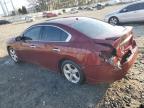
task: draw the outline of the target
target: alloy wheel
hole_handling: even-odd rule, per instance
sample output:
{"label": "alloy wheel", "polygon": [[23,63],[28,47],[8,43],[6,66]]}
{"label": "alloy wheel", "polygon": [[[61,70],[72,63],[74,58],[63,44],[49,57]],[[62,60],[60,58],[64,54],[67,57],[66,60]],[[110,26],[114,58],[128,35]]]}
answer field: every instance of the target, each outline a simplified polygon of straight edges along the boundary
{"label": "alloy wheel", "polygon": [[113,25],[117,25],[118,23],[118,19],[116,17],[112,17],[111,19],[110,17],[109,23]]}
{"label": "alloy wheel", "polygon": [[12,48],[10,48],[9,51],[10,56],[14,62],[18,62],[18,58],[14,49]]}
{"label": "alloy wheel", "polygon": [[65,64],[63,67],[63,71],[66,78],[71,82],[76,84],[77,83],[80,81],[80,76],[79,69],[75,66],[72,64]]}

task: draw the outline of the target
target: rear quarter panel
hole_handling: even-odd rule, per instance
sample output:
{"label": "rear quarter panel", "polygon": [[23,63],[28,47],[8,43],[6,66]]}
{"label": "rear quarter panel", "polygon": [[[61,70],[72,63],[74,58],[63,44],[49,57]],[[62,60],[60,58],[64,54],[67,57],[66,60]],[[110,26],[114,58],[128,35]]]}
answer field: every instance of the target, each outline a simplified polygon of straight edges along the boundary
{"label": "rear quarter panel", "polygon": [[60,25],[58,26],[64,29],[72,35],[72,37],[70,41],[71,42],[69,42],[62,46],[62,53],[63,57],[60,59],[69,59],[75,62],[81,66],[83,69],[86,65],[97,64],[97,62],[100,62],[97,59],[97,55],[96,57],[97,53],[96,55],[95,50],[94,42],[89,38],[83,34],[77,31],[72,28],[66,26],[62,26]]}

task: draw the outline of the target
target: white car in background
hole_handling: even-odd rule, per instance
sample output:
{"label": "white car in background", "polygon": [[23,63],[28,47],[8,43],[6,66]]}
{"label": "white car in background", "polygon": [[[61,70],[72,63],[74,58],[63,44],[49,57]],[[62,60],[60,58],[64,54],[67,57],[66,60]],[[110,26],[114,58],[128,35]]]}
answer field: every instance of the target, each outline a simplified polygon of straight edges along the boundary
{"label": "white car in background", "polygon": [[76,8],[72,8],[70,11],[70,14],[74,14],[79,12]]}
{"label": "white car in background", "polygon": [[35,21],[35,18],[32,16],[26,16],[25,19],[26,22],[31,22]]}
{"label": "white car in background", "polygon": [[118,10],[116,10],[116,11],[105,16],[104,22],[105,21],[111,24],[116,25],[120,23],[131,22],[137,22],[144,21],[144,0],[143,1],[135,2],[126,6],[125,6],[122,8]]}

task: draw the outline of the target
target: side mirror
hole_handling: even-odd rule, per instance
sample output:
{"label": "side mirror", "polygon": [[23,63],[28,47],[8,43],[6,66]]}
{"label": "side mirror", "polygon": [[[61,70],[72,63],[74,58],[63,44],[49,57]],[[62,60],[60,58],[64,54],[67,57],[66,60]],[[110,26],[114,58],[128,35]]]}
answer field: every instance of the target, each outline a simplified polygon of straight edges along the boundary
{"label": "side mirror", "polygon": [[19,36],[14,39],[17,41],[21,41],[32,40],[31,38],[23,36]]}
{"label": "side mirror", "polygon": [[32,40],[32,38],[24,36],[22,38],[23,41],[29,40]]}
{"label": "side mirror", "polygon": [[21,38],[23,37],[19,36],[14,39],[17,41],[21,41],[23,39]]}
{"label": "side mirror", "polygon": [[129,11],[125,8],[121,11],[123,12],[127,12]]}

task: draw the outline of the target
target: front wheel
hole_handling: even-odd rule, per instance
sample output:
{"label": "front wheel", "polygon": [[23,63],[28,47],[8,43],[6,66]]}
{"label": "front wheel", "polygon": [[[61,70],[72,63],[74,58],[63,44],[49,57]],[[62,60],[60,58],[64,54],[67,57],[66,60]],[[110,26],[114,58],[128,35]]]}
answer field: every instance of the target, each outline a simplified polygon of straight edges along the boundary
{"label": "front wheel", "polygon": [[84,74],[81,69],[80,66],[73,62],[69,60],[65,60],[62,64],[61,69],[66,79],[72,83],[77,84],[82,84],[83,83],[85,79]]}
{"label": "front wheel", "polygon": [[111,17],[108,22],[109,23],[113,25],[118,25],[119,23],[119,21],[117,17]]}
{"label": "front wheel", "polygon": [[20,62],[19,61],[18,57],[15,50],[14,49],[10,47],[9,49],[8,47],[8,52],[12,60],[16,63]]}

